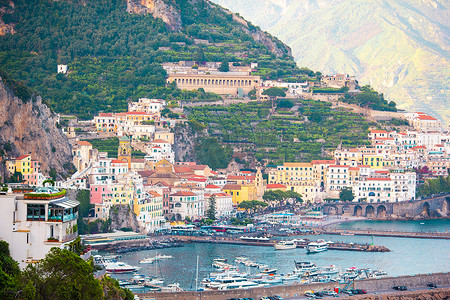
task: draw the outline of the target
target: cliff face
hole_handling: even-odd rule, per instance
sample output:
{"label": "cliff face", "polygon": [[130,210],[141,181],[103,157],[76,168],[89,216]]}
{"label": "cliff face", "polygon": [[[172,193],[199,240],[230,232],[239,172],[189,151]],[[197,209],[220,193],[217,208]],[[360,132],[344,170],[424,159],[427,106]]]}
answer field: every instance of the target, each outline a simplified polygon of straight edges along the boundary
{"label": "cliff face", "polygon": [[56,126],[56,115],[43,103],[41,98],[37,97],[32,101],[24,102],[13,94],[9,88],[5,86],[0,77],[0,144],[5,150],[5,145],[9,144],[11,150],[6,152],[9,156],[15,157],[25,154],[31,154],[33,159],[40,161],[41,165],[41,170],[44,174],[48,174],[50,168],[54,168],[58,173],[65,173],[63,165],[72,160],[70,145],[66,136]]}
{"label": "cliff face", "polygon": [[152,14],[154,18],[160,18],[167,26],[167,27],[173,31],[178,31],[181,29],[182,25],[180,14],[177,9],[161,0],[127,0],[127,12],[131,13],[140,14]]}
{"label": "cliff face", "polygon": [[2,36],[6,34],[14,34],[15,32],[14,26],[11,24],[6,24],[3,20],[3,15],[6,13],[12,13],[14,10],[14,4],[11,0],[7,0],[1,5],[3,5],[0,9],[0,36]]}
{"label": "cliff face", "polygon": [[111,220],[111,230],[119,230],[122,228],[131,228],[135,232],[141,232],[142,230],[136,218],[136,216],[130,208],[126,205],[115,205],[111,207],[109,216]]}

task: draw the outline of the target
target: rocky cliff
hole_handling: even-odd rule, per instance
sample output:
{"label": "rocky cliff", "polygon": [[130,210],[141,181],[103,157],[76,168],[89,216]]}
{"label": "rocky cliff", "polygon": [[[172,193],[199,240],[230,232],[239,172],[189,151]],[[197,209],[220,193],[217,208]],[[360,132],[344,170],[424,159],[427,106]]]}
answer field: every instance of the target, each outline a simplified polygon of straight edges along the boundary
{"label": "rocky cliff", "polygon": [[6,34],[14,34],[15,30],[13,24],[6,24],[3,19],[3,16],[5,13],[8,14],[12,13],[14,10],[14,4],[11,0],[7,0],[2,2],[2,7],[0,7],[0,36],[2,36]]}
{"label": "rocky cliff", "polygon": [[41,97],[33,97],[27,101],[18,98],[4,83],[0,76],[0,148],[6,151],[8,156],[15,157],[25,154],[31,154],[33,159],[40,161],[41,165],[41,169],[44,174],[48,174],[51,167],[61,174],[65,173],[63,165],[71,162],[72,158],[70,146],[67,138],[56,125],[57,116],[43,103]]}
{"label": "rocky cliff", "polygon": [[109,216],[111,220],[111,230],[119,230],[123,228],[129,228],[136,232],[141,232],[142,230],[136,218],[136,216],[129,206],[125,205],[115,205],[111,207]]}
{"label": "rocky cliff", "polygon": [[152,14],[154,18],[159,18],[166,24],[168,28],[174,31],[178,31],[181,29],[182,25],[180,14],[178,10],[174,7],[166,3],[162,0],[127,0],[127,12],[131,13],[140,14]]}

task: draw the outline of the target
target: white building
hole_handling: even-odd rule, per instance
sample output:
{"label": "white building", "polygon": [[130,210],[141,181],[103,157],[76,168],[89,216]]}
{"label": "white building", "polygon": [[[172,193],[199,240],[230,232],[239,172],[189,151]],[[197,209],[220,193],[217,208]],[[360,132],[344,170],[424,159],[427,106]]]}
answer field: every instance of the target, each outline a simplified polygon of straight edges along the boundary
{"label": "white building", "polygon": [[131,112],[145,112],[151,114],[159,114],[161,111],[165,106],[166,105],[165,100],[159,99],[155,99],[141,98],[136,102],[130,102],[128,105],[128,111]]}
{"label": "white building", "polygon": [[205,210],[206,212],[209,208],[209,200],[212,195],[213,197],[214,195],[216,204],[215,206],[216,214],[216,218],[229,217],[230,217],[233,211],[233,209],[232,196],[226,193],[222,192],[216,192],[218,193],[209,194],[205,194]]}
{"label": "white building", "polygon": [[68,66],[66,65],[61,64],[57,65],[57,73],[61,73],[66,74],[67,72]]}
{"label": "white building", "polygon": [[174,217],[175,220],[183,220],[187,217],[195,220],[203,217],[203,213],[199,212],[203,208],[200,208],[201,204],[199,200],[199,196],[191,191],[179,191],[175,193],[170,194],[169,211]]}
{"label": "white building", "polygon": [[47,196],[28,194],[14,194],[0,195],[0,200],[2,204],[2,208],[0,211],[0,239],[9,243],[12,258],[18,262],[20,267],[24,268],[27,264],[36,262],[44,258],[51,248],[55,247],[64,248],[71,242],[78,237],[77,225],[79,201],[69,199],[63,195],[52,199],[50,195],[60,191],[52,188],[42,188],[35,190],[39,193],[44,193],[49,195]]}
{"label": "white building", "polygon": [[164,159],[168,161],[173,164],[174,164],[175,160],[175,155],[170,143],[164,140],[159,139],[155,139],[146,149],[147,156],[146,154],[145,159],[145,160],[150,162],[155,163]]}

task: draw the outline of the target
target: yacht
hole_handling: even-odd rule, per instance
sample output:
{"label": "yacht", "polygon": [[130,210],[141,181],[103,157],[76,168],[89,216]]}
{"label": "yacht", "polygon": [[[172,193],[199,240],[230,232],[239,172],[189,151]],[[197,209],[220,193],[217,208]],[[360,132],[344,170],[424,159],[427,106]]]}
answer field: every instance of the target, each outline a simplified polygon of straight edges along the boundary
{"label": "yacht", "polygon": [[334,265],[329,265],[331,266],[321,267],[318,272],[321,275],[331,275],[339,273],[339,269]]}
{"label": "yacht", "polygon": [[276,248],[274,249],[279,250],[283,250],[292,249],[296,248],[296,243],[293,241],[281,241],[273,246]]}
{"label": "yacht", "polygon": [[154,258],[153,258],[148,257],[139,261],[140,264],[151,264],[156,261],[155,260]]}
{"label": "yacht", "polygon": [[315,264],[310,262],[295,262],[294,260],[295,265],[294,274],[296,274],[300,276],[310,276],[317,275],[317,268]]}
{"label": "yacht", "polygon": [[134,272],[140,269],[139,267],[132,266],[122,262],[117,262],[113,263],[108,263],[104,264],[105,266],[106,272],[111,273],[129,273]]}
{"label": "yacht", "polygon": [[282,274],[282,280],[284,281],[288,281],[297,280],[299,276],[297,275],[299,274],[292,273],[288,273],[288,274],[283,276]]}
{"label": "yacht", "polygon": [[307,248],[307,253],[316,253],[328,250],[328,246],[327,242],[323,240],[318,240],[320,241],[309,243],[306,248]]}

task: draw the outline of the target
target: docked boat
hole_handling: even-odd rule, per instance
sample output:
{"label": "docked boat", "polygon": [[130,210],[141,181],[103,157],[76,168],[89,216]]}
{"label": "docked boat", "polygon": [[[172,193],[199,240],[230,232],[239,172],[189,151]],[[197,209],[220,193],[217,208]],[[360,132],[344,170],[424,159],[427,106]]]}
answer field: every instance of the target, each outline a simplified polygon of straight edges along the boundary
{"label": "docked boat", "polygon": [[277,271],[277,269],[275,269],[265,268],[264,270],[260,271],[261,273],[268,274],[275,274]]}
{"label": "docked boat", "polygon": [[377,270],[379,271],[374,271],[372,274],[374,278],[379,278],[388,276],[388,274],[386,272],[382,270]]}
{"label": "docked boat", "polygon": [[273,246],[276,248],[274,249],[279,250],[283,250],[294,249],[296,248],[296,244],[295,241],[281,241]]}
{"label": "docked boat", "polygon": [[106,263],[105,266],[106,272],[111,273],[129,273],[134,272],[140,269],[139,267],[132,266],[122,262],[117,262],[115,263]]}
{"label": "docked boat", "polygon": [[294,274],[296,274],[300,276],[308,276],[317,275],[317,267],[314,263],[310,262],[295,262],[294,260],[295,265]]}
{"label": "docked boat", "polygon": [[331,266],[321,267],[318,272],[321,275],[332,275],[337,274],[339,273],[339,269],[334,265],[329,265]]}
{"label": "docked boat", "polygon": [[322,252],[328,250],[328,246],[327,242],[323,240],[318,240],[320,241],[309,243],[306,248],[307,249],[307,253],[317,253]]}
{"label": "docked boat", "polygon": [[217,258],[213,259],[213,262],[227,262],[227,259],[225,258]]}
{"label": "docked boat", "polygon": [[299,278],[298,274],[292,273],[288,273],[288,274],[283,276],[282,274],[282,280],[285,281],[290,281],[297,280]]}
{"label": "docked boat", "polygon": [[139,261],[140,264],[151,264],[156,261],[155,260],[154,258],[153,258],[148,257]]}

